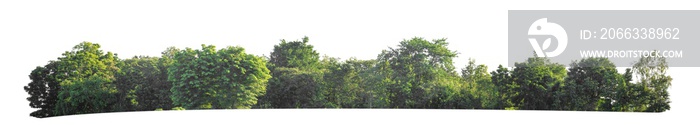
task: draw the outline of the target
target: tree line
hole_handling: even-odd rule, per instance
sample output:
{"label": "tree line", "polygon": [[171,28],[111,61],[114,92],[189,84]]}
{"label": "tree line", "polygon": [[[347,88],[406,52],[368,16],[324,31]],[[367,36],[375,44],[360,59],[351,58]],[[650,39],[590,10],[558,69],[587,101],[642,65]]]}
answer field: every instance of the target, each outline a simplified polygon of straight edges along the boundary
{"label": "tree line", "polygon": [[82,42],[44,66],[37,66],[29,75],[31,82],[23,89],[30,95],[27,99],[32,108],[39,108],[29,115],[41,118],[46,117],[77,114],[110,112],[200,109],[294,108],[386,108],[455,109],[551,110],[651,112],[662,112],[670,109],[668,88],[671,84],[672,78],[666,74],[668,64],[663,57],[642,57],[631,68],[627,68],[624,73],[619,73],[613,63],[605,58],[586,58],[572,62],[567,69],[564,65],[550,62],[547,58],[531,57],[510,67],[499,66],[496,70],[488,72],[488,66],[476,64],[474,59],[458,71],[452,63],[458,52],[448,49],[446,39],[427,40],[417,37],[401,41],[397,47],[390,47],[379,54],[376,59],[362,60],[352,58],[344,60],[327,56],[321,57],[308,42],[308,36],[296,41],[280,40],[268,57],[246,54],[244,47],[232,46],[218,49],[212,45],[202,45],[201,49],[168,47],[160,57],[138,56],[121,60],[113,52],[104,52],[97,43]]}

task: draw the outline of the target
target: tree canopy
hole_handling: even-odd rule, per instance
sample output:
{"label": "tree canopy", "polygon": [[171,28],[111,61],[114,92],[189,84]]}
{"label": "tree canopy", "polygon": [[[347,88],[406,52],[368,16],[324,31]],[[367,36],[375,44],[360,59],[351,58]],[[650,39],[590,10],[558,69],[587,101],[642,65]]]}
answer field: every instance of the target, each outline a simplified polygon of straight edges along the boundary
{"label": "tree canopy", "polygon": [[257,103],[257,98],[265,93],[270,71],[267,68],[263,58],[254,55],[246,54],[242,47],[227,47],[217,51],[213,45],[202,45],[202,50],[195,50],[187,48],[174,54],[174,62],[168,70],[168,81],[172,82],[171,97],[173,105],[183,107],[187,109],[203,109],[214,108],[218,109],[237,108],[250,108]]}
{"label": "tree canopy", "polygon": [[40,118],[65,115],[108,112],[207,109],[274,108],[404,108],[538,110],[609,111],[642,112],[661,112],[670,110],[670,96],[667,90],[673,79],[667,74],[668,64],[663,57],[641,57],[633,66],[620,73],[612,62],[606,58],[586,58],[572,61],[568,68],[561,64],[550,62],[548,58],[531,57],[510,67],[500,66],[490,72],[486,65],[476,63],[474,59],[456,61],[468,61],[467,65],[457,70],[453,64],[458,52],[449,49],[447,39],[428,40],[418,37],[399,41],[397,47],[389,47],[378,54],[376,59],[362,60],[355,58],[343,59],[319,55],[307,37],[294,41],[281,40],[267,57],[248,54],[242,46],[230,46],[218,49],[213,45],[201,45],[201,49],[167,47],[159,56],[137,56],[121,60],[115,53],[102,51],[98,43],[82,42],[45,65],[35,67],[29,74],[30,82],[23,88],[28,94],[29,107],[38,109],[29,115]]}

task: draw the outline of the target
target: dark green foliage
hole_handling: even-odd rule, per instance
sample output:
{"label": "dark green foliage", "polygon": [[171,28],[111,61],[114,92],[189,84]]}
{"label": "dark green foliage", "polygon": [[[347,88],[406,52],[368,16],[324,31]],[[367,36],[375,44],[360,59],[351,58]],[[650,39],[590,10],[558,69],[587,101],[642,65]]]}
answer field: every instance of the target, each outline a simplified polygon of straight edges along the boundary
{"label": "dark green foliage", "polygon": [[375,75],[376,67],[375,69],[376,61],[374,60],[358,60],[354,58],[351,58],[343,62],[339,62],[334,58],[327,58],[322,61],[323,66],[326,71],[324,75],[324,87],[323,92],[327,102],[327,107],[340,108],[369,108],[384,107],[388,104],[386,88],[385,86],[381,84],[383,82]]}
{"label": "dark green foliage", "polygon": [[441,77],[430,84],[435,84],[435,86],[431,92],[433,95],[428,102],[426,108],[441,109],[471,109],[482,108],[482,102],[476,94],[477,92],[474,85],[475,83],[470,83],[463,79],[454,75],[454,74],[443,73],[438,75]]}
{"label": "dark green foliage", "polygon": [[24,87],[24,90],[29,93],[30,97],[26,98],[30,103],[30,107],[35,108],[40,108],[40,109],[31,113],[30,116],[41,118],[45,117],[54,116],[52,112],[54,107],[56,103],[58,93],[59,83],[56,79],[56,75],[54,73],[56,70],[56,63],[52,61],[44,67],[36,67],[29,76],[32,81],[28,85]]}
{"label": "dark green foliage", "polygon": [[513,82],[511,71],[507,68],[500,65],[499,66],[496,70],[491,72],[491,82],[494,86],[496,90],[497,91],[493,93],[498,93],[499,99],[500,101],[497,102],[493,108],[498,109],[502,109],[511,107],[515,106],[512,100],[513,96],[517,94],[516,88],[520,86],[519,85]]}
{"label": "dark green foliage", "polygon": [[308,45],[309,40],[308,37],[304,37],[301,41],[294,41],[288,42],[285,40],[281,40],[281,43],[279,45],[275,45],[273,51],[270,56],[270,61],[274,66],[281,67],[297,68],[298,67],[314,67],[318,65],[319,58],[319,54],[314,50],[312,45]]}
{"label": "dark green foliage", "polygon": [[54,111],[55,115],[69,115],[74,114],[97,113],[115,111],[110,107],[115,105],[118,101],[116,88],[110,79],[96,75],[94,75],[86,79],[80,79],[76,81],[65,81],[61,83],[62,91],[60,91],[58,95],[59,99]]}
{"label": "dark green foliage", "polygon": [[564,85],[559,93],[559,99],[557,103],[557,109],[566,110],[603,111],[608,111],[612,110],[611,102],[614,98],[615,88],[618,84],[627,82],[623,76],[617,72],[615,65],[606,58],[587,58],[571,64],[569,69],[568,76]]}
{"label": "dark green foliage", "polygon": [[280,44],[276,45],[271,53],[268,68],[272,70],[272,79],[269,79],[267,93],[261,102],[261,107],[295,108],[304,108],[325,107],[327,104],[322,92],[324,88],[323,71],[319,69],[319,55],[308,42],[308,37],[304,37],[301,41],[294,41],[288,42],[282,39]]}
{"label": "dark green foliage", "polygon": [[322,96],[322,88],[323,73],[318,70],[302,70],[295,68],[278,67],[271,73],[278,74],[274,79],[270,80],[268,87],[268,92],[265,99],[270,106],[277,108],[319,108],[324,107],[325,100]]}
{"label": "dark green foliage", "polygon": [[512,101],[517,108],[528,110],[542,110],[551,109],[555,100],[555,94],[558,90],[566,75],[566,71],[564,65],[549,62],[549,59],[538,57],[531,57],[526,62],[516,63],[512,73],[513,82],[518,85],[513,90],[517,93],[512,96]]}
{"label": "dark green foliage", "polygon": [[172,109],[172,102],[170,98],[170,89],[172,85],[171,83],[167,81],[167,67],[171,64],[166,61],[166,58],[144,57],[135,57],[131,59],[127,59],[122,61],[123,64],[121,69],[122,71],[117,77],[117,87],[120,93],[120,97],[126,106],[133,110],[154,110],[158,108],[167,109]]}

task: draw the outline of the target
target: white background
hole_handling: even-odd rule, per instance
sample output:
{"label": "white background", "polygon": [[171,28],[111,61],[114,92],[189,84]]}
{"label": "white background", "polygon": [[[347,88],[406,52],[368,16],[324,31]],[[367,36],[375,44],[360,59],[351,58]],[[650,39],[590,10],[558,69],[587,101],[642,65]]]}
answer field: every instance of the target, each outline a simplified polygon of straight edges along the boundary
{"label": "white background", "polygon": [[193,1],[189,2],[161,1],[138,1],[123,0],[107,2],[85,1],[0,1],[0,50],[3,55],[0,61],[0,97],[0,118],[4,123],[25,124],[181,124],[220,123],[225,124],[247,123],[258,124],[284,123],[343,124],[440,124],[444,123],[465,124],[479,123],[579,124],[664,124],[668,123],[683,124],[697,124],[697,104],[698,86],[696,81],[699,68],[673,67],[668,72],[674,78],[671,90],[671,110],[661,113],[578,112],[560,111],[439,110],[395,110],[391,109],[373,110],[354,109],[330,110],[307,109],[299,110],[221,110],[109,113],[67,116],[42,119],[30,117],[29,113],[35,110],[30,108],[26,99],[29,95],[21,88],[30,82],[28,75],[37,66],[43,66],[82,41],[101,43],[103,50],[117,53],[123,59],[139,55],[158,56],[167,46],[200,48],[200,44],[212,44],[220,47],[237,45],[246,48],[246,52],[258,55],[268,55],[280,39],[297,40],[305,36],[310,37],[310,42],[320,54],[343,59],[354,57],[361,59],[373,59],[384,49],[395,46],[402,40],[417,36],[429,39],[448,38],[449,48],[460,53],[454,61],[457,68],[463,68],[472,57],[480,64],[486,64],[492,70],[499,65],[507,63],[507,10],[657,10],[698,9],[698,3],[669,0],[657,1],[613,1],[605,0],[565,1],[560,0],[546,1],[533,0],[491,1],[414,1],[410,0],[396,1],[382,1],[358,0],[333,2],[320,0],[314,1],[273,1],[263,0],[251,2]]}

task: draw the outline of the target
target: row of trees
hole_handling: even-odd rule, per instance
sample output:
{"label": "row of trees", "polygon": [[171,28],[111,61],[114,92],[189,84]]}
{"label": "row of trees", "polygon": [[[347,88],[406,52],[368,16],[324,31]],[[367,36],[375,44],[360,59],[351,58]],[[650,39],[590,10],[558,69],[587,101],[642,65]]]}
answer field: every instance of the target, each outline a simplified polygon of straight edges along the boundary
{"label": "row of trees", "polygon": [[509,68],[501,66],[490,73],[485,65],[477,65],[473,59],[458,73],[452,62],[458,53],[447,48],[448,44],[444,38],[430,41],[420,38],[402,40],[396,48],[388,48],[372,60],[360,60],[353,58],[344,60],[328,57],[321,58],[306,38],[299,41],[283,41],[275,46],[269,57],[246,54],[243,47],[227,47],[219,49],[212,45],[202,45],[201,49],[186,48],[182,50],[172,47],[167,48],[160,57],[137,56],[129,59],[119,59],[114,53],[101,51],[99,44],[83,42],[45,66],[36,67],[29,76],[32,81],[24,88],[29,94],[30,107],[39,109],[29,115],[36,117],[45,117],[76,114],[127,111],[145,111],[175,109],[292,108],[429,108],[452,109],[502,109],[610,111],[633,111],[660,112],[670,109],[667,89],[671,84],[671,77],[666,75],[667,65],[664,58],[654,57],[642,58],[623,73],[618,73],[615,65],[606,58],[587,58],[572,62],[568,69],[563,65],[550,62],[547,58],[532,57],[524,62],[515,63],[515,67]]}

